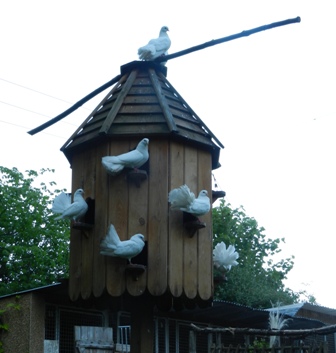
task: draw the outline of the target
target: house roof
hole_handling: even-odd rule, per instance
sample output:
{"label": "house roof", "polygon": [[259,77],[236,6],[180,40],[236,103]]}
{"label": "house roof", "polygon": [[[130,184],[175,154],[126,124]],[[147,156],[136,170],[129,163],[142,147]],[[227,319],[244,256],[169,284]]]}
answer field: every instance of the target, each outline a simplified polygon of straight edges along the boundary
{"label": "house roof", "polygon": [[[218,165],[219,150],[224,147],[221,143],[205,124],[180,95],[166,78],[167,70],[165,66],[153,62],[135,61],[121,67],[121,77],[102,101],[68,140],[61,149],[70,161],[72,154],[77,148],[96,143],[105,139],[115,139],[130,136],[156,137],[166,136],[170,138],[195,144],[211,151]],[[213,169],[217,167],[213,162]]]}
{"label": "house roof", "polygon": [[[269,311],[265,309],[258,309],[226,301],[214,301],[211,307],[205,308],[199,308],[191,310],[184,310],[178,313],[179,318],[195,322],[206,322],[210,324],[225,327],[255,328],[258,329],[268,329]],[[293,316],[284,314],[284,318],[290,319],[285,330],[308,329],[321,327],[326,325],[322,321]],[[171,316],[175,316],[177,314],[170,314]]]}
{"label": "house roof", "polygon": [[[207,325],[227,327],[266,329],[268,328],[269,309],[258,309],[226,301],[220,301],[214,300],[211,306],[205,307],[196,307],[192,309],[172,310],[166,311],[158,309],[156,312],[157,316],[173,318],[177,320],[183,320],[196,323],[206,323]],[[85,300],[80,299],[75,302],[71,301],[68,294],[68,283],[66,279],[64,281],[50,285],[7,295],[0,297],[3,298],[33,292],[43,295],[48,303],[78,307],[89,307],[93,306],[96,308],[106,309],[106,307],[117,308],[125,299],[115,298],[112,302],[110,297],[92,298]],[[322,327],[326,324],[319,320],[297,317],[295,315],[284,314],[285,318],[290,318],[285,330],[309,329]],[[322,312],[326,308],[315,306],[313,308],[321,308]],[[336,316],[336,310],[328,309],[333,311]]]}
{"label": "house roof", "polygon": [[278,307],[280,308],[271,308],[266,310],[279,310],[279,312],[287,315],[294,316],[295,316],[303,309],[316,312],[323,314],[332,315],[336,316],[336,309],[334,309],[318,305],[310,304],[311,303],[301,302],[303,303],[299,303],[283,306]]}

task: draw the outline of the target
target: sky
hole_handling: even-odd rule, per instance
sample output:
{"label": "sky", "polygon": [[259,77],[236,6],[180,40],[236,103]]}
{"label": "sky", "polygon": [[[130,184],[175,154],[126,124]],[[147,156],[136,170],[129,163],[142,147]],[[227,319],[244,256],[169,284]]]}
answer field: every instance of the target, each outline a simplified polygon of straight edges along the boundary
{"label": "sky", "polygon": [[28,169],[54,168],[56,173],[49,177],[56,182],[58,187],[71,190],[71,168],[60,148],[109,91],[105,91],[60,122],[32,137],[27,132],[61,113],[86,95],[118,75],[122,65],[137,60],[137,49],[158,35],[160,27],[167,24],[172,43],[169,54],[209,41],[267,24],[301,16],[301,22],[273,29],[221,44],[171,60],[167,64],[169,81],[225,147],[221,152],[220,162],[222,167],[213,173],[220,188],[226,192],[226,200],[233,207],[243,206],[247,215],[256,219],[268,238],[285,238],[280,257],[295,256],[295,264],[285,285],[296,291],[305,290],[316,298],[320,305],[336,309],[334,275],[336,260],[334,255],[336,178],[335,157],[336,147],[335,132],[336,54],[334,36],[336,32],[333,1],[290,0],[198,1],[189,2],[175,1],[133,0],[116,2],[103,0],[87,1],[0,1],[0,149],[0,165],[10,168],[16,167],[22,172]]}

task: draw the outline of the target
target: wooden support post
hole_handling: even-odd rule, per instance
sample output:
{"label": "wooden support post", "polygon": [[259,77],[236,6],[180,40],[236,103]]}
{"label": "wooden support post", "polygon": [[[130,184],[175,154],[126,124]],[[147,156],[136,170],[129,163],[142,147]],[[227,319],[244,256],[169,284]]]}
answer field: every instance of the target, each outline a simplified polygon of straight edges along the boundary
{"label": "wooden support post", "polygon": [[189,353],[196,353],[196,335],[195,331],[190,330],[189,333]]}
{"label": "wooden support post", "polygon": [[154,325],[153,308],[153,304],[149,298],[137,298],[140,300],[134,300],[134,303],[132,303],[131,316],[131,340],[130,338],[131,353],[142,353],[153,352],[154,348]]}

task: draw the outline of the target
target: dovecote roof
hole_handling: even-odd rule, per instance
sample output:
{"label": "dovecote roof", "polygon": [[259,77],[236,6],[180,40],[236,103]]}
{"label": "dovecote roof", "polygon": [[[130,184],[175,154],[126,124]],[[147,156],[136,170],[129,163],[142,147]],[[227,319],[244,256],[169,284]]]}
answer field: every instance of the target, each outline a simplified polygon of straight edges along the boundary
{"label": "dovecote roof", "polygon": [[168,68],[155,62],[135,61],[121,67],[121,77],[101,102],[68,140],[61,149],[71,163],[71,156],[77,150],[93,144],[102,142],[106,139],[115,139],[132,136],[145,137],[155,137],[168,136],[173,139],[181,140],[211,151],[213,159],[213,169],[219,167],[219,149],[224,147],[221,143],[180,95],[166,78]]}

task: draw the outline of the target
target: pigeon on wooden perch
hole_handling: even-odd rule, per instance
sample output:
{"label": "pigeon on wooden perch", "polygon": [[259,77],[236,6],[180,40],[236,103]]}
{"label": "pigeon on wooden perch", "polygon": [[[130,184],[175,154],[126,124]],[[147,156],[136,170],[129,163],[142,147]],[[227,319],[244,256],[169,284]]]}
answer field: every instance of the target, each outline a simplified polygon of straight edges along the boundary
{"label": "pigeon on wooden perch", "polygon": [[67,194],[63,192],[56,197],[53,202],[52,208],[52,212],[56,214],[62,214],[54,219],[62,219],[67,218],[72,219],[76,221],[85,215],[88,209],[88,205],[83,197],[84,192],[83,189],[77,189],[74,194],[74,199],[72,204],[71,201],[71,195]]}
{"label": "pigeon on wooden perch", "polygon": [[196,217],[204,215],[210,211],[210,200],[206,190],[201,190],[197,198],[195,197],[194,193],[190,191],[189,187],[187,185],[183,185],[178,188],[171,190],[168,196],[168,201],[170,202],[172,210],[180,210],[191,214]]}
{"label": "pigeon on wooden perch", "polygon": [[171,43],[170,39],[167,33],[169,30],[167,26],[163,26],[160,31],[159,36],[159,37],[155,39],[151,39],[148,43],[148,44],[138,49],[138,55],[141,61],[142,60],[149,61],[159,57],[162,56],[167,55],[167,52],[170,47]]}
{"label": "pigeon on wooden perch", "polygon": [[239,254],[235,251],[235,247],[232,245],[226,246],[225,242],[221,242],[217,244],[213,250],[213,257],[214,265],[217,269],[229,271],[230,270],[232,266],[234,266],[238,265],[237,259],[239,258]]}
{"label": "pigeon on wooden perch", "polygon": [[126,153],[116,156],[108,156],[102,157],[102,164],[109,174],[114,175],[118,174],[125,168],[135,168],[135,169],[140,167],[147,162],[149,156],[148,149],[149,139],[145,138],[140,141],[135,149]]}
{"label": "pigeon on wooden perch", "polygon": [[100,248],[100,254],[115,257],[119,257],[128,259],[129,263],[132,264],[131,259],[137,255],[140,254],[143,249],[145,244],[144,240],[144,236],[141,234],[135,234],[128,240],[121,241],[119,237],[113,224],[110,224],[106,237],[101,241]]}

